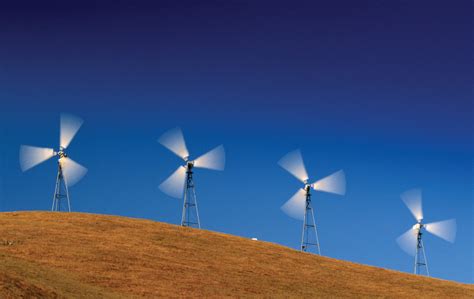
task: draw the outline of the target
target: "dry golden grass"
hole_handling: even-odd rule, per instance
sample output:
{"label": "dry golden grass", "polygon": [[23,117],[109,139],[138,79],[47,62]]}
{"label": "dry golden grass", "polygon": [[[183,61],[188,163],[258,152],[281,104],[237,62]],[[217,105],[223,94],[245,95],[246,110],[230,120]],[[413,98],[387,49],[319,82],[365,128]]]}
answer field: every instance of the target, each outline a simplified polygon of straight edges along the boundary
{"label": "dry golden grass", "polygon": [[75,213],[23,212],[19,213],[0,213],[0,298],[35,297],[85,297],[96,298],[145,297],[305,297],[309,298],[366,297],[407,298],[411,297],[442,298],[474,298],[474,286],[402,273],[303,253],[278,245],[202,230],[191,229],[152,221],[111,216]]}

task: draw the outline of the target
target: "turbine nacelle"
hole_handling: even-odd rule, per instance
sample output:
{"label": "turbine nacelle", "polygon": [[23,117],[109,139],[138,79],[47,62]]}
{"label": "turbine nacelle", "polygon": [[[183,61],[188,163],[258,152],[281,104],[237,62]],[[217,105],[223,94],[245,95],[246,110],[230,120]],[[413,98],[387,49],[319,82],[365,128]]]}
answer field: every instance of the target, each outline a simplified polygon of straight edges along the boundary
{"label": "turbine nacelle", "polygon": [[186,160],[186,167],[188,171],[192,169],[194,166],[194,161],[190,161]]}
{"label": "turbine nacelle", "polygon": [[418,224],[413,225],[412,229],[418,232],[420,232],[424,227],[424,225],[420,222],[416,223]]}

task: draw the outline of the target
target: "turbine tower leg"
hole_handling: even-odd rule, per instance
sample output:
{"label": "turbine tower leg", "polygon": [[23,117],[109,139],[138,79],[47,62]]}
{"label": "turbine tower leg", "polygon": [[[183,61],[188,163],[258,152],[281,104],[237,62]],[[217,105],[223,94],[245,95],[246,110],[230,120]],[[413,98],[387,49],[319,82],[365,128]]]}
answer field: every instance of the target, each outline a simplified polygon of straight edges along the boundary
{"label": "turbine tower leg", "polygon": [[314,212],[311,203],[311,198],[310,189],[306,187],[306,203],[304,219],[303,226],[302,238],[301,243],[301,251],[309,252],[313,249],[314,252],[321,255],[318,234],[314,216]]}
{"label": "turbine tower leg", "polygon": [[[422,234],[420,230],[418,230],[417,237],[417,245],[415,258],[414,273],[415,274],[424,274],[429,277],[428,263],[426,258],[425,251],[422,239]],[[425,271],[423,273],[423,267]]]}
{"label": "turbine tower leg", "polygon": [[[67,185],[64,179],[62,168],[60,163],[58,161],[58,171],[56,183],[55,188],[55,192],[53,198],[52,211],[62,211],[62,210],[70,212],[71,211],[70,206],[70,201],[68,189]],[[63,209],[62,202],[64,200],[66,205]]]}
{"label": "turbine tower leg", "polygon": [[198,210],[197,201],[194,184],[193,178],[192,165],[188,165],[186,176],[186,180],[184,194],[184,199],[181,224],[183,226],[200,228],[200,222]]}

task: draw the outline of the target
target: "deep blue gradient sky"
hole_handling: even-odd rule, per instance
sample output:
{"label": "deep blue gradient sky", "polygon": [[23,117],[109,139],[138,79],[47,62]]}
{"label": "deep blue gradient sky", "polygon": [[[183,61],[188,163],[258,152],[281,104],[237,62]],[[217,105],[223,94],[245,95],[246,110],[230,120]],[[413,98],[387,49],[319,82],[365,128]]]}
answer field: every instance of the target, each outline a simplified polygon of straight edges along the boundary
{"label": "deep blue gradient sky", "polygon": [[180,163],[179,159],[155,141],[167,129],[179,126],[183,129],[191,155],[196,156],[223,142],[228,155],[225,172],[198,170],[195,179],[203,228],[298,247],[302,224],[281,212],[280,207],[301,185],[276,163],[288,151],[301,148],[311,178],[315,180],[343,168],[348,180],[346,197],[316,194],[314,200],[322,253],[330,257],[411,272],[413,260],[396,245],[395,238],[413,225],[413,218],[398,196],[411,187],[422,187],[426,222],[457,218],[459,235],[454,245],[426,234],[425,244],[431,273],[435,277],[473,283],[473,198],[472,1],[323,1],[288,2],[264,1],[150,2],[102,1],[100,6],[82,1],[76,6],[62,2],[0,4],[0,103],[1,165],[0,206],[1,211],[26,210],[46,210],[50,209],[57,163],[50,161],[22,174],[17,159],[20,144],[57,147],[60,111],[81,116],[86,122],[69,148],[70,157],[89,168],[87,176],[70,190],[73,211],[114,214],[179,224],[182,203],[161,193],[157,187]]}

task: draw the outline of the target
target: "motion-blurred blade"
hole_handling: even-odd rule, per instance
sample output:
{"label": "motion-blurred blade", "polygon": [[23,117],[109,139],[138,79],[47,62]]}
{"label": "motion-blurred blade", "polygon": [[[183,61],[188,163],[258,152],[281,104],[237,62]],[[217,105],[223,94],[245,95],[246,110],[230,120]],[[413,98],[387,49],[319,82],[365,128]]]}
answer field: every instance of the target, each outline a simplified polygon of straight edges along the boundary
{"label": "motion-blurred blade", "polygon": [[415,218],[415,219],[419,221],[423,219],[422,204],[422,194],[421,189],[411,189],[401,194],[401,198],[402,200],[408,208]]}
{"label": "motion-blurred blade", "polygon": [[225,151],[223,145],[220,145],[203,155],[197,158],[194,162],[194,166],[200,168],[204,168],[216,170],[224,170],[225,164]]}
{"label": "motion-blurred blade", "polygon": [[304,183],[308,180],[308,176],[303,160],[300,150],[296,150],[287,154],[278,161],[278,164],[283,168],[289,172],[299,180]]}
{"label": "motion-blurred blade", "polygon": [[345,174],[343,170],[340,170],[324,178],[319,180],[312,184],[313,189],[319,191],[320,191],[337,194],[340,195],[345,195],[346,189],[346,183]]}
{"label": "motion-blurred blade", "polygon": [[84,167],[71,159],[67,157],[59,159],[60,162],[64,178],[67,186],[70,187],[74,185],[86,174],[88,170]]}
{"label": "motion-blurred blade", "polygon": [[397,238],[397,242],[400,247],[407,253],[413,256],[414,256],[416,252],[417,240],[417,233],[415,229],[411,228],[403,234]]}
{"label": "motion-blurred blade", "polygon": [[300,220],[304,220],[305,211],[306,207],[306,191],[303,189],[299,189],[281,208],[287,215],[296,219]]}
{"label": "motion-blurred blade", "polygon": [[178,198],[179,199],[183,197],[183,193],[185,184],[186,174],[186,169],[184,166],[180,166],[175,172],[168,177],[165,181],[160,184],[159,189],[166,194],[172,197]]}
{"label": "motion-blurred blade", "polygon": [[82,125],[83,124],[83,120],[75,116],[67,114],[61,114],[60,125],[60,146],[64,149],[66,149],[69,145],[78,131]]}
{"label": "motion-blurred blade", "polygon": [[20,148],[20,165],[22,172],[30,169],[37,165],[42,163],[51,158],[55,155],[54,150],[50,148],[44,148],[22,145]]}
{"label": "motion-blurred blade", "polygon": [[158,140],[158,142],[167,148],[178,156],[185,160],[189,155],[181,129],[178,127],[168,131],[161,136]]}
{"label": "motion-blurred blade", "polygon": [[437,236],[449,242],[454,243],[456,236],[456,221],[455,219],[452,219],[448,220],[442,221],[426,224],[425,226],[426,230],[432,234]]}

